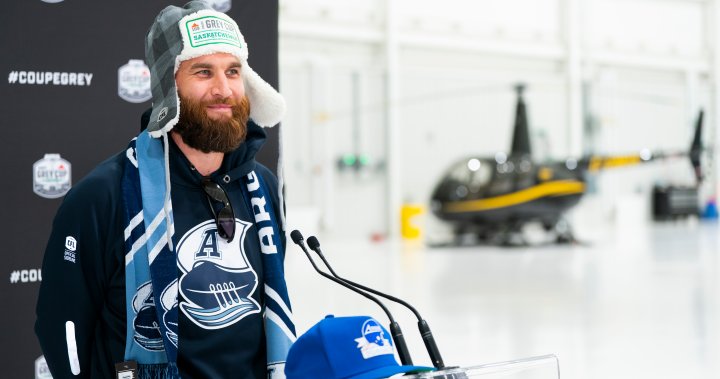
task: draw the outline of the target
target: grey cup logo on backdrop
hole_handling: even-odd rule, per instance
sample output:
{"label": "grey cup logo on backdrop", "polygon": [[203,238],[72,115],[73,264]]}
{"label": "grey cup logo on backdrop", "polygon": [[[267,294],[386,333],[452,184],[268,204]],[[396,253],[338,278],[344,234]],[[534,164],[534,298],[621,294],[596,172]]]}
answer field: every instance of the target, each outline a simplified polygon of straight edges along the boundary
{"label": "grey cup logo on backdrop", "polygon": [[231,8],[231,0],[204,0],[204,2],[210,6],[215,10],[219,12],[226,12],[230,10]]}
{"label": "grey cup logo on backdrop", "polygon": [[64,196],[71,189],[71,164],[66,160],[61,158],[60,154],[45,154],[44,157],[33,164],[33,191],[38,195],[42,197],[52,199]]}
{"label": "grey cup logo on backdrop", "polygon": [[147,65],[142,60],[130,59],[127,64],[123,65],[118,70],[118,95],[123,99],[132,103],[141,103],[150,100],[152,96],[151,90],[150,71]]}

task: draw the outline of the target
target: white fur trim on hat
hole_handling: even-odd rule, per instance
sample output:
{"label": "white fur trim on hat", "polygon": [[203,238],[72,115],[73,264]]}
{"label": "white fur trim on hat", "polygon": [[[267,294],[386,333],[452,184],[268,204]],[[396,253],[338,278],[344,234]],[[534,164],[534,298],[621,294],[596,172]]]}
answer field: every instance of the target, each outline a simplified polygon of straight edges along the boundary
{"label": "white fur trim on hat", "polygon": [[245,86],[245,92],[248,97],[250,105],[250,118],[258,125],[262,127],[271,127],[279,123],[285,113],[286,105],[284,98],[269,84],[262,79],[247,63],[241,70]]}

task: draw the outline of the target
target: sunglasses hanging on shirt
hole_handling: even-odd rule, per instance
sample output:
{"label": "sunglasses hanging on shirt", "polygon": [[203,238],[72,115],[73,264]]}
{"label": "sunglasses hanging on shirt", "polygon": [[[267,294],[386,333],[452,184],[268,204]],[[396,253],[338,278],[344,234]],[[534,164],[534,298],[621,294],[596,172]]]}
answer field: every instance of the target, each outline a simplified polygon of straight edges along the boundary
{"label": "sunglasses hanging on shirt", "polygon": [[[202,187],[207,196],[209,204],[215,218],[218,234],[229,242],[233,240],[235,232],[235,220],[234,211],[225,190],[218,184],[208,179],[203,181]],[[225,206],[218,212],[216,211],[210,199],[221,203]]]}

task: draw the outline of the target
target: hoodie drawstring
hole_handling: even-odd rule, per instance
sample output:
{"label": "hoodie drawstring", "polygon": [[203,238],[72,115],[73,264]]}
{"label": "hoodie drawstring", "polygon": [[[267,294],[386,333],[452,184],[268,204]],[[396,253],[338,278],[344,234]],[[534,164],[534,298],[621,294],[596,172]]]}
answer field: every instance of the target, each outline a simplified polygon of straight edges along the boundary
{"label": "hoodie drawstring", "polygon": [[174,227],[170,215],[171,192],[170,185],[171,187],[169,161],[169,142],[167,133],[164,129],[162,133],[164,144],[164,157],[165,179],[165,183],[166,187],[165,196],[163,207],[166,221],[166,234],[169,250],[174,251],[172,236],[174,232]]}

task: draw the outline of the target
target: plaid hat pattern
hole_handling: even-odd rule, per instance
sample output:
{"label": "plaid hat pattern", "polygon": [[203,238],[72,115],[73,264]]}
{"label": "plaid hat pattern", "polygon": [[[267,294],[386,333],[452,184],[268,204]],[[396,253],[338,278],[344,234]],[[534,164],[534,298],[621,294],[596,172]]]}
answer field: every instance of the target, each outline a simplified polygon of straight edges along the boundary
{"label": "plaid hat pattern", "polygon": [[145,46],[146,62],[150,69],[153,107],[147,128],[153,137],[159,137],[163,131],[168,133],[178,121],[180,104],[174,75],[182,61],[213,53],[227,53],[235,55],[242,64],[241,72],[244,82],[246,94],[250,103],[250,117],[258,126],[271,127],[278,123],[286,111],[283,97],[268,83],[263,80],[248,64],[248,50],[247,45],[235,21],[223,13],[215,11],[205,1],[191,1],[182,7],[168,6],[160,12],[147,35]]}
{"label": "plaid hat pattern", "polygon": [[415,371],[430,371],[433,367],[411,366],[400,366],[394,358],[394,350],[390,334],[374,318],[367,316],[337,317],[329,315],[300,336],[290,349],[285,366],[285,374],[288,379],[314,379],[323,378],[366,379],[385,378],[400,373]]}

